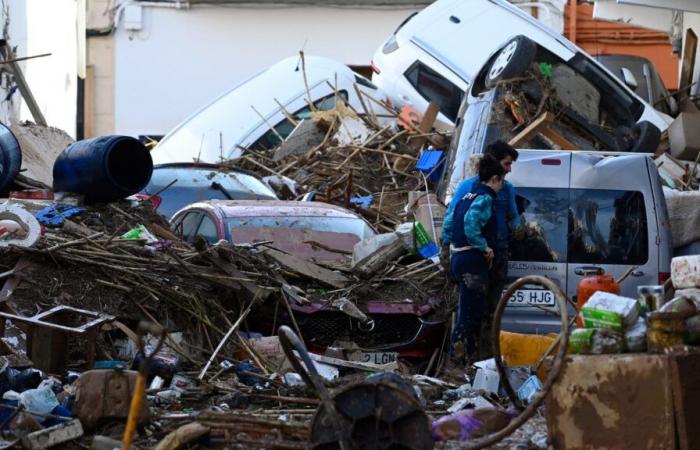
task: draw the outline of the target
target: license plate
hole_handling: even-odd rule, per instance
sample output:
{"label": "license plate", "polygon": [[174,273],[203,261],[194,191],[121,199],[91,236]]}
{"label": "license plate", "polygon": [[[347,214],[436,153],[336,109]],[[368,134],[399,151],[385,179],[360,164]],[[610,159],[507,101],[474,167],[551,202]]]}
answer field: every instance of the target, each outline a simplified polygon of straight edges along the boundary
{"label": "license plate", "polygon": [[398,353],[394,352],[367,352],[357,351],[349,354],[348,356],[349,360],[354,361],[374,364],[381,365],[391,363],[396,361]]}
{"label": "license plate", "polygon": [[534,305],[539,306],[555,306],[555,297],[552,291],[540,289],[519,289],[513,293],[508,302],[508,306],[530,306]]}

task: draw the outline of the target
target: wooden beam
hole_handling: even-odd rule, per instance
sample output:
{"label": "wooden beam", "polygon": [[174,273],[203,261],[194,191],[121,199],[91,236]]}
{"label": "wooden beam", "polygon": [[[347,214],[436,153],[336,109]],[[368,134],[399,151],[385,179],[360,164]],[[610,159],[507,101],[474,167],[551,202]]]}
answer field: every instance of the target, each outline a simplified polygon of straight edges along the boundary
{"label": "wooden beam", "polygon": [[[698,42],[697,36],[690,27],[686,33],[685,42],[682,59],[682,64],[679,82],[679,88],[683,88],[687,86],[691,86],[695,67]],[[678,97],[682,98],[689,97],[692,89],[688,87],[688,93]]]}
{"label": "wooden beam", "polygon": [[547,126],[543,126],[540,133],[552,141],[557,145],[563,150],[576,150],[577,148],[576,146],[559,133],[557,131],[553,130]]}
{"label": "wooden beam", "polygon": [[524,129],[510,140],[508,143],[512,146],[516,146],[523,142],[528,140],[538,133],[541,127],[546,124],[554,120],[554,115],[550,112],[545,112],[538,117]]}
{"label": "wooden beam", "polygon": [[86,71],[84,83],[84,95],[83,99],[84,115],[83,134],[85,139],[94,137],[95,109],[95,66],[91,64],[86,66]]}
{"label": "wooden beam", "polygon": [[2,49],[3,58],[12,72],[13,74],[19,90],[29,109],[36,124],[44,126],[48,125],[37,103],[27,82],[12,50],[9,44],[6,44]]}

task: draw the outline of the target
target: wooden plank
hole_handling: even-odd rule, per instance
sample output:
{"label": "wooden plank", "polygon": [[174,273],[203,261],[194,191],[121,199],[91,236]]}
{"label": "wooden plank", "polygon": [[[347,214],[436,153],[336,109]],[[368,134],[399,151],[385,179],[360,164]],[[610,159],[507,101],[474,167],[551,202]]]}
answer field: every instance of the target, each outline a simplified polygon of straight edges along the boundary
{"label": "wooden plank", "polygon": [[86,66],[86,72],[84,81],[83,114],[83,119],[84,123],[83,128],[83,134],[85,139],[94,137],[95,109],[95,66],[91,64]]}
{"label": "wooden plank", "polygon": [[2,49],[3,56],[14,76],[16,84],[32,115],[36,124],[44,126],[48,125],[34,97],[21,69],[17,61],[11,62],[9,61],[17,59],[8,42]]}
{"label": "wooden plank", "polygon": [[533,136],[539,132],[541,127],[554,120],[554,115],[550,112],[545,112],[538,117],[524,129],[510,140],[508,143],[512,146],[516,146],[525,141],[529,140]]}
{"label": "wooden plank", "polygon": [[[419,134],[427,134],[431,131],[439,113],[439,105],[435,101],[431,101],[423,115],[418,125],[418,130]],[[422,148],[426,143],[428,141],[427,136],[422,136],[410,141],[411,148],[418,150]]]}
{"label": "wooden plank", "polygon": [[271,257],[285,269],[290,271],[315,280],[325,285],[335,288],[342,288],[348,285],[350,280],[344,276],[315,264],[301,259],[274,249],[268,248],[264,253]]}
{"label": "wooden plank", "polygon": [[685,95],[681,95],[681,98],[688,97],[691,90],[690,86],[693,80],[694,71],[698,44],[698,40],[697,36],[691,28],[689,28],[686,33],[685,42],[685,46],[683,53],[681,72],[679,82],[679,89],[683,89],[688,91]]}
{"label": "wooden plank", "polygon": [[563,150],[575,150],[578,148],[558,132],[552,129],[547,126],[543,126],[539,133],[548,138],[561,148]]}

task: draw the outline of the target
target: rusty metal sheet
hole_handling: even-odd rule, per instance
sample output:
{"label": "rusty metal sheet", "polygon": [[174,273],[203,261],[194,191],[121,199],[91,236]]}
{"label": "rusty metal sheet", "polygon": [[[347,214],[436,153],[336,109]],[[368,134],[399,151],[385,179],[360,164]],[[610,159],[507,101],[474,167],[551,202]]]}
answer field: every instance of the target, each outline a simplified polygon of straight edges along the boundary
{"label": "rusty metal sheet", "polygon": [[623,355],[580,355],[568,356],[559,379],[551,391],[547,401],[547,427],[554,449],[676,449],[672,393],[668,357],[664,355],[627,354]]}
{"label": "rusty metal sheet", "polygon": [[671,355],[670,362],[673,398],[678,439],[678,443],[680,450],[700,449],[700,427],[696,426],[700,412],[700,383],[697,376],[700,372],[700,353],[691,354]]}

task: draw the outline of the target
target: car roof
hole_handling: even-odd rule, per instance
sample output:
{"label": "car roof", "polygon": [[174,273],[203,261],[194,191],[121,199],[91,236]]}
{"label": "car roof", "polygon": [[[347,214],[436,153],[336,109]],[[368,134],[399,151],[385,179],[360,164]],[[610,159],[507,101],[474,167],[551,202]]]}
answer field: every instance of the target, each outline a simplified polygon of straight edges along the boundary
{"label": "car roof", "polygon": [[[491,55],[517,35],[524,34],[528,37],[563,59],[568,60],[578,51],[576,47],[561,36],[517,7],[503,0],[438,0],[416,15],[398,31],[397,36],[407,39],[442,63],[466,82],[470,84]],[[474,42],[474,35],[480,31],[488,32],[488,45],[484,45],[482,41]],[[523,28],[527,28],[528,32],[523,33]],[[452,21],[453,16],[458,22]],[[493,23],[500,24],[494,27]]]}
{"label": "car roof", "polygon": [[357,214],[342,207],[320,202],[285,201],[265,200],[261,201],[255,200],[208,200],[190,205],[186,208],[195,208],[216,210],[222,218],[271,217],[321,217],[363,219]]}
{"label": "car roof", "polygon": [[[263,119],[253,111],[252,106],[265,117],[273,111],[279,111],[278,101],[284,105],[301,96],[305,93],[304,77],[299,56],[293,56],[280,61],[239,84],[214,100],[186,119],[167,134],[151,152],[155,164],[183,161],[190,162],[195,157],[201,161],[215,162],[227,158],[245,136],[264,123]],[[326,81],[335,82],[336,75],[341,86],[355,82],[355,75],[349,67],[336,61],[319,56],[305,55],[305,71],[308,85],[313,86]]]}

